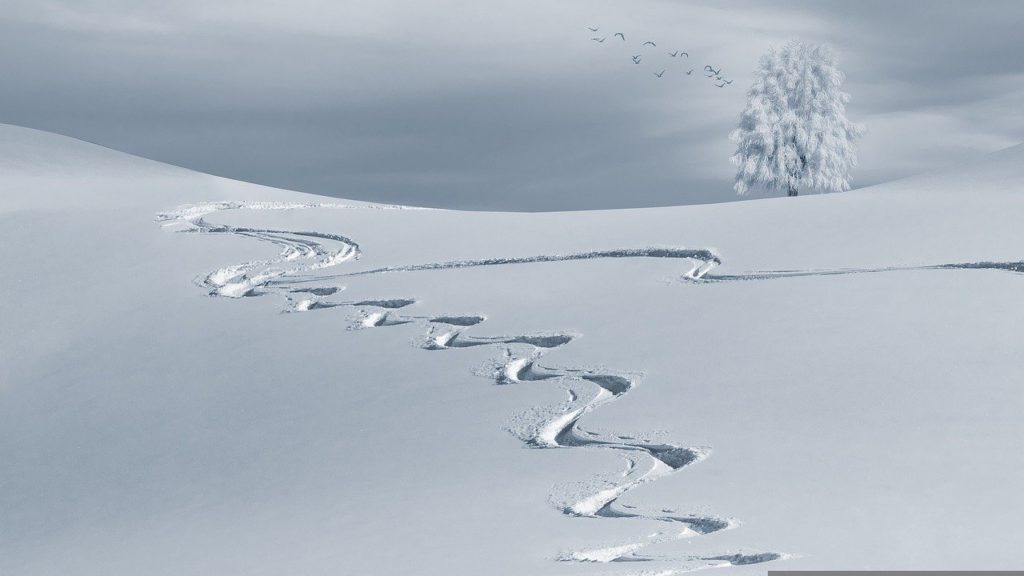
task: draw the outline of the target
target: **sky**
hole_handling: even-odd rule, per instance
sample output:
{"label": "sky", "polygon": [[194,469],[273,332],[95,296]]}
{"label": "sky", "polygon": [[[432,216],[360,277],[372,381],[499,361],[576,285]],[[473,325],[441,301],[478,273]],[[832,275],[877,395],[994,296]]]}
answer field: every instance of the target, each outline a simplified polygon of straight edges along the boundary
{"label": "sky", "polygon": [[[907,0],[677,2],[664,0],[341,0],[171,0],[4,0],[0,21],[0,121],[56,132],[146,157],[228,177],[345,198],[484,210],[571,210],[734,201],[731,130],[735,127],[760,54],[791,39],[831,44],[847,77],[848,117],[869,129],[858,145],[860,164],[852,171],[855,188],[940,168],[1024,141],[1024,2]],[[700,74],[708,63],[734,82],[721,89]],[[686,50],[688,58],[668,56],[674,50]]]}

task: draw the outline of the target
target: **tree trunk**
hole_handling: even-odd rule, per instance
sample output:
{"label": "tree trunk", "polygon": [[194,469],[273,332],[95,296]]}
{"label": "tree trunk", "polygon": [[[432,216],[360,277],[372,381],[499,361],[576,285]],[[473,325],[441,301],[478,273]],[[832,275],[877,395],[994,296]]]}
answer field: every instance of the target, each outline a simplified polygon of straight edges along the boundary
{"label": "tree trunk", "polygon": [[793,197],[797,196],[798,192],[796,188],[792,187],[790,187],[788,191],[788,196]]}

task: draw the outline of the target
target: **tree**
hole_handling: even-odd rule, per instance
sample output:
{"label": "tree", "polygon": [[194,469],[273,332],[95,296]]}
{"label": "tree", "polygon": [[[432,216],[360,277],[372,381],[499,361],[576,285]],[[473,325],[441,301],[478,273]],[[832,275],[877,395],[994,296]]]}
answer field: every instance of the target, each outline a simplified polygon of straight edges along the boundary
{"label": "tree", "polygon": [[838,70],[834,56],[827,46],[806,44],[793,41],[778,50],[773,48],[761,58],[756,80],[748,92],[748,103],[741,116],[739,127],[730,134],[738,149],[731,160],[738,167],[734,188],[741,195],[758,186],[770,189],[786,189],[789,196],[796,196],[799,190],[809,189],[824,192],[849,190],[850,186],[849,169],[856,165],[854,142],[866,129],[847,120],[845,106],[851,97],[840,89],[845,76]]}

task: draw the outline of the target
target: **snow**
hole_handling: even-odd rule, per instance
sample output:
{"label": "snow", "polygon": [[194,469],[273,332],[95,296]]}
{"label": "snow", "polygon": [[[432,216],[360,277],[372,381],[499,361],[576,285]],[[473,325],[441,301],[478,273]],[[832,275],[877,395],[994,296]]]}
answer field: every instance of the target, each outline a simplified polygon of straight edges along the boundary
{"label": "snow", "polygon": [[595,562],[605,563],[614,561],[624,557],[631,553],[644,547],[644,543],[629,544],[589,550],[584,550],[571,553],[564,559],[568,561]]}
{"label": "snow", "polygon": [[1010,148],[973,165],[848,193],[678,208],[531,214],[399,209],[332,200],[202,175],[37,131],[0,125],[0,257],[6,277],[0,292],[0,574],[672,574],[725,565],[731,574],[760,574],[769,569],[1018,569],[1020,486],[1024,481],[1019,353],[1024,147]]}

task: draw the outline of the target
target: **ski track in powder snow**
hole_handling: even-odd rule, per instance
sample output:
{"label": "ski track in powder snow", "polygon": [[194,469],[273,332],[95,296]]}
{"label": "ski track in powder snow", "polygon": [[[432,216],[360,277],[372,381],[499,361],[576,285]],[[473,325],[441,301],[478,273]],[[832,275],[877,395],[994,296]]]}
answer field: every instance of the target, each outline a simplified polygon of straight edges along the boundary
{"label": "ski track in powder snow", "polygon": [[628,394],[640,379],[636,375],[603,370],[545,367],[539,362],[547,352],[571,344],[579,335],[568,332],[489,336],[469,334],[470,329],[487,321],[483,315],[412,316],[399,311],[417,302],[414,297],[356,301],[324,301],[345,289],[324,283],[342,277],[387,273],[606,258],[673,258],[691,261],[691,268],[680,277],[691,282],[715,282],[914,270],[963,269],[994,269],[1024,273],[1024,263],[983,262],[898,268],[770,271],[733,275],[713,275],[708,272],[722,261],[713,250],[664,247],[633,248],[555,255],[441,262],[382,268],[331,276],[320,271],[360,257],[360,246],[344,235],[314,231],[292,231],[229,226],[209,222],[206,217],[225,210],[345,209],[350,210],[401,209],[405,207],[382,205],[311,204],[237,201],[189,205],[158,214],[156,220],[166,228],[182,233],[224,234],[250,238],[280,247],[278,258],[245,262],[218,269],[195,280],[212,295],[233,298],[275,294],[288,301],[288,311],[301,312],[340,307],[359,309],[362,318],[351,328],[363,329],[418,323],[427,331],[419,346],[425,350],[444,351],[483,346],[502,348],[502,357],[491,373],[497,385],[547,381],[563,386],[569,395],[565,404],[520,416],[512,431],[529,446],[540,449],[579,448],[613,450],[625,457],[627,467],[618,480],[563,498],[558,507],[568,516],[655,520],[680,526],[682,531],[669,535],[658,532],[636,542],[563,553],[556,559],[569,562],[671,562],[675,567],[658,573],[669,575],[710,567],[749,565],[787,558],[780,552],[732,553],[710,556],[648,556],[640,552],[649,545],[681,538],[707,535],[739,525],[734,520],[710,515],[681,514],[669,509],[645,511],[618,501],[628,491],[703,460],[711,452],[706,448],[655,442],[629,435],[588,431],[580,422],[587,414]]}

